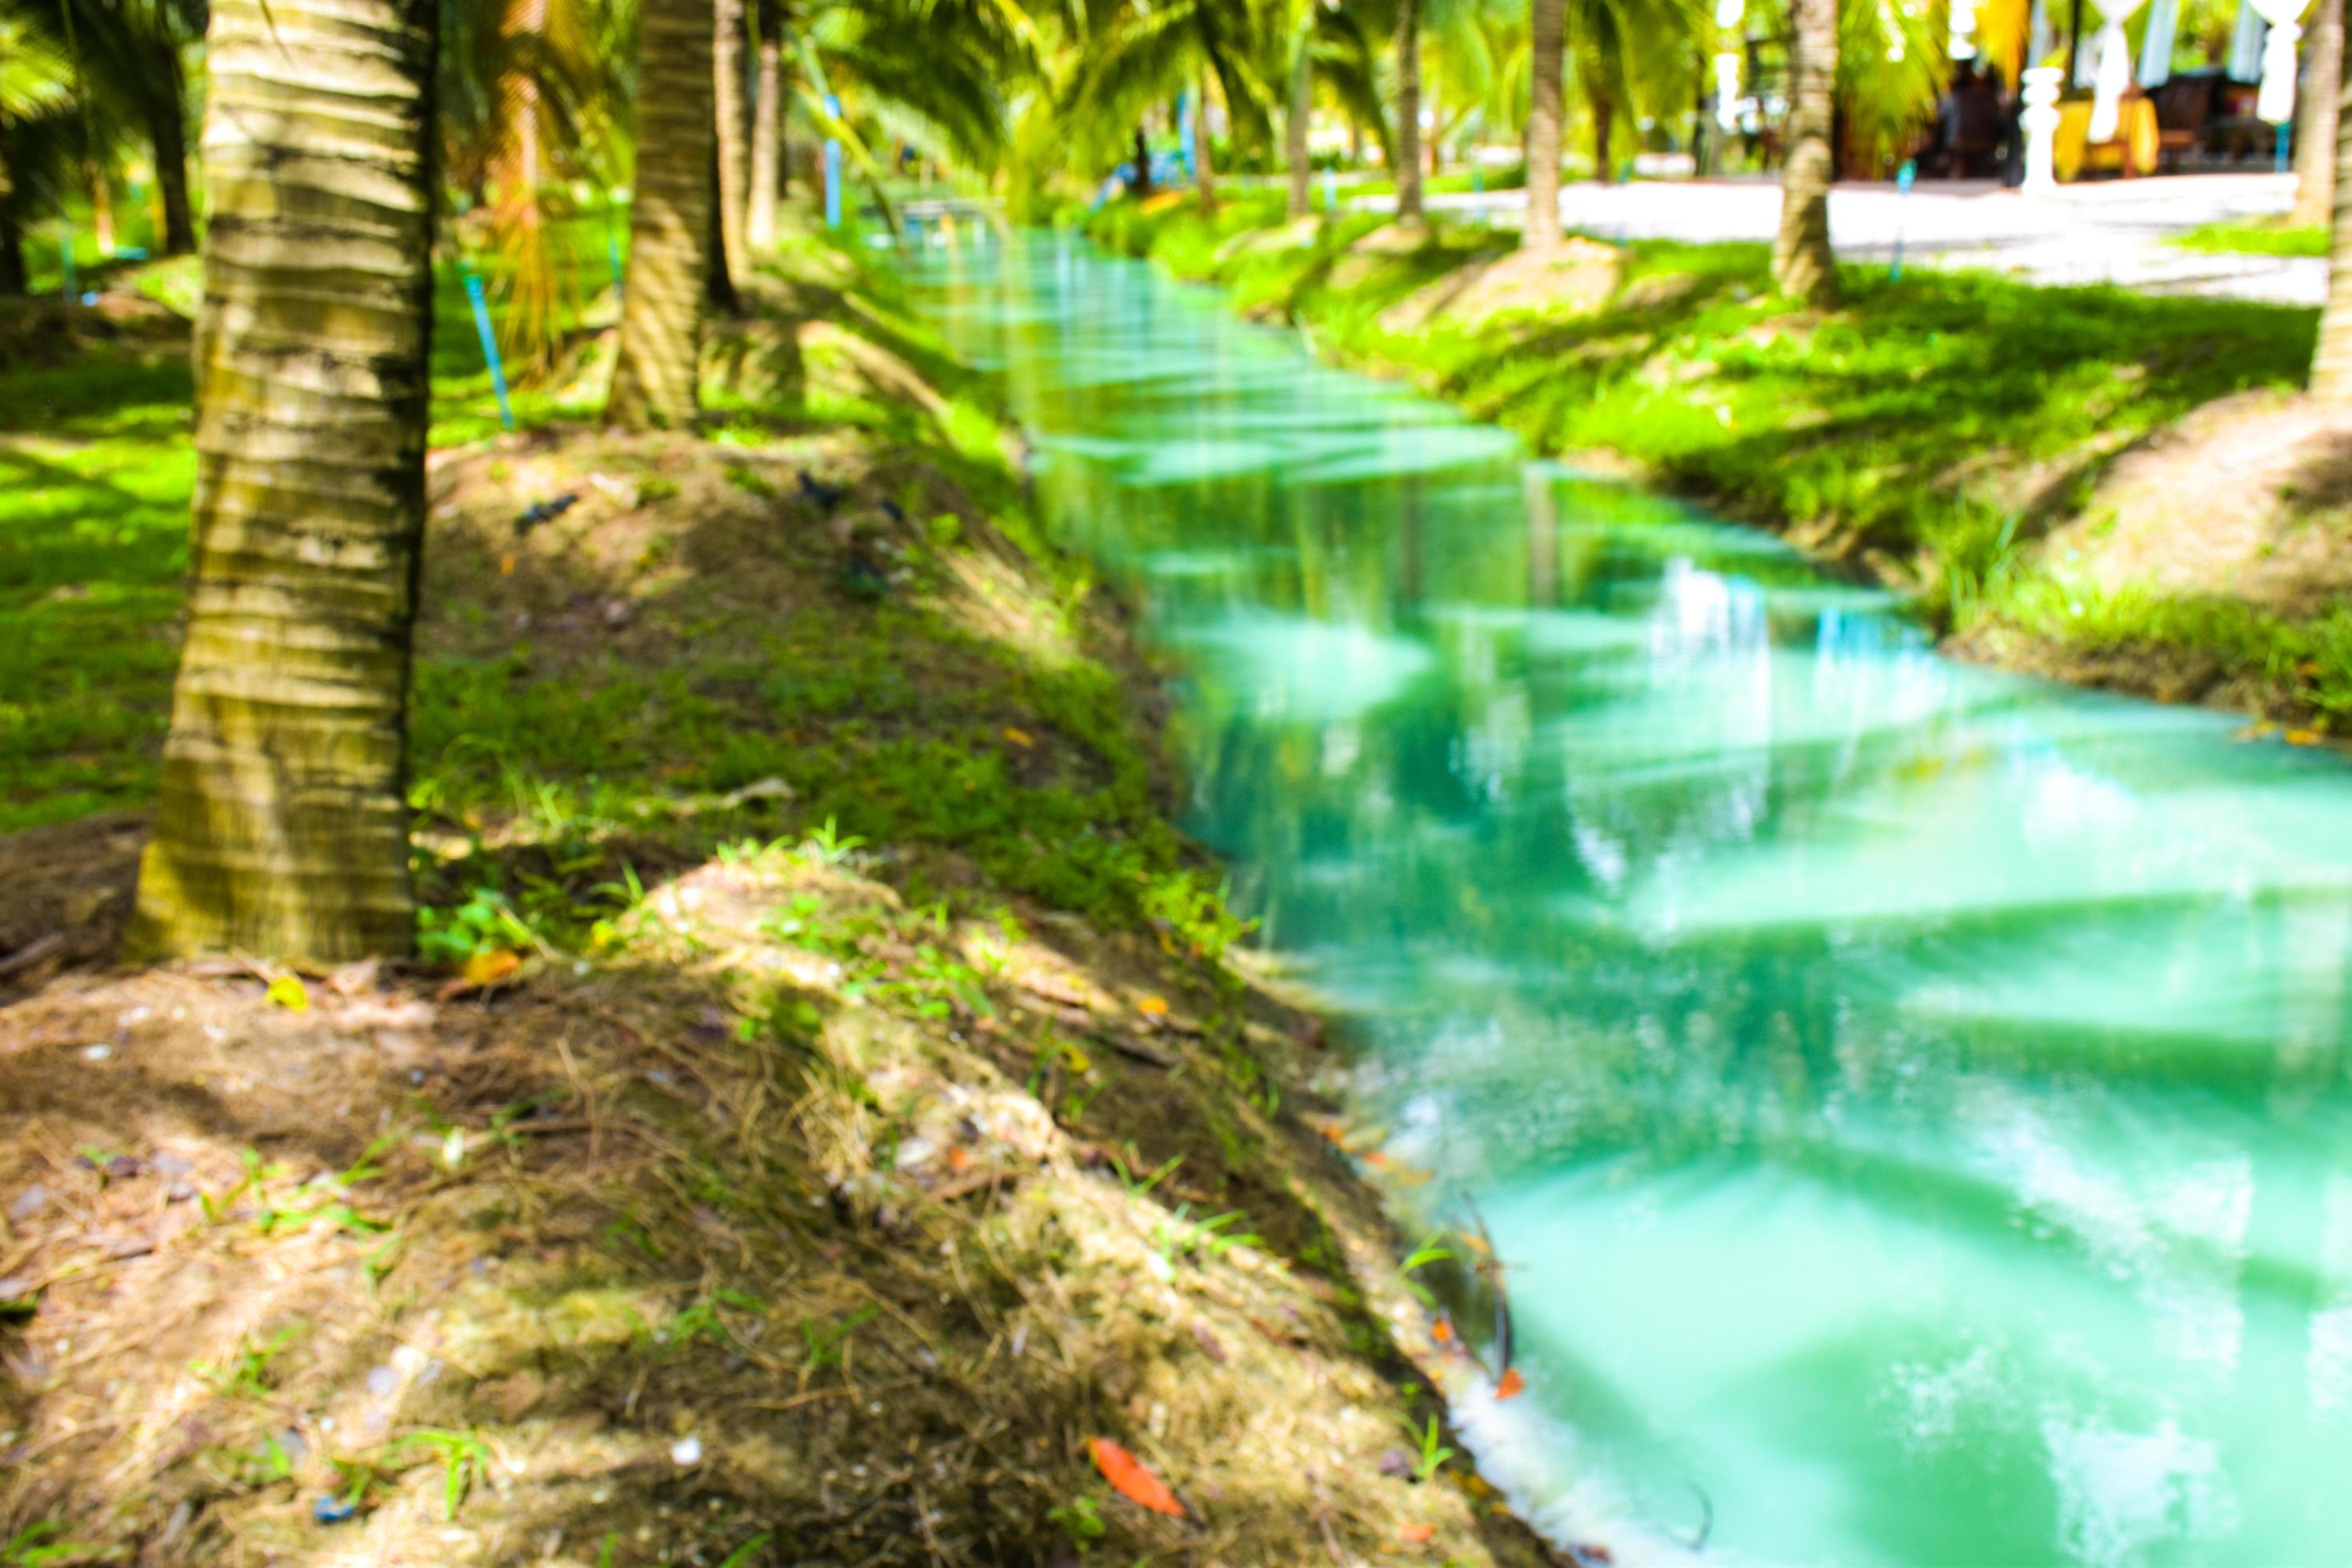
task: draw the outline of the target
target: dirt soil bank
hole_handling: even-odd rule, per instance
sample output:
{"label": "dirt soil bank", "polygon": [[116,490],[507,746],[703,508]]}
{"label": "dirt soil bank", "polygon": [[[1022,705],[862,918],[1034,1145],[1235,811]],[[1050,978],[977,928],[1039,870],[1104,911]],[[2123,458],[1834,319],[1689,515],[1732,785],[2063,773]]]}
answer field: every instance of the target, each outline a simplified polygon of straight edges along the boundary
{"label": "dirt soil bank", "polygon": [[[548,426],[437,456],[417,726],[422,882],[436,905],[434,959],[297,976],[241,960],[122,970],[102,956],[129,897],[137,816],[74,822],[0,841],[14,907],[0,986],[0,1561],[9,1563],[489,1564],[1553,1563],[1461,1459],[1423,1468],[1403,1433],[1438,1417],[1431,1319],[1408,1292],[1375,1197],[1328,1131],[1323,1027],[1264,981],[1165,818],[1152,686],[1114,610],[1026,531],[1004,477],[924,425],[797,419],[708,442]],[[1174,1489],[1183,1516],[1150,1512],[1108,1485],[1093,1441],[1108,1438]]]}

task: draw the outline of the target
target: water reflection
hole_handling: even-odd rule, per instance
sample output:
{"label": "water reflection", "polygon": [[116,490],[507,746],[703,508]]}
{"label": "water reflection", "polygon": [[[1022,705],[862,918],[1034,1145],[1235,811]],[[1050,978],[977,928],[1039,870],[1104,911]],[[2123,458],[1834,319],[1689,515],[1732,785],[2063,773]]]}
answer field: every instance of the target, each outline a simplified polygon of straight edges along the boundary
{"label": "water reflection", "polygon": [[1046,454],[1041,489],[1065,534],[1133,583],[1187,671],[1180,729],[1196,828],[1232,859],[1242,897],[1370,1034],[1359,1092],[1439,1190],[1475,1192],[1512,1273],[1533,1399],[1480,1419],[1499,1467],[1625,1561],[1664,1552],[1704,1486],[1717,1519],[1712,1557],[1818,1563],[2303,1563],[2352,1557],[2352,1520],[2329,1504],[2352,1450],[2352,1163],[2344,1066],[2352,913],[2352,786],[2335,760],[2230,742],[2223,720],[2058,690],[1942,660],[1874,592],[1825,579],[1781,545],[1657,497],[1520,459],[1507,439],[1393,387],[1315,367],[1286,335],[1230,321],[1216,302],[1063,241],[935,261],[928,296],[951,338],[1001,370]]}

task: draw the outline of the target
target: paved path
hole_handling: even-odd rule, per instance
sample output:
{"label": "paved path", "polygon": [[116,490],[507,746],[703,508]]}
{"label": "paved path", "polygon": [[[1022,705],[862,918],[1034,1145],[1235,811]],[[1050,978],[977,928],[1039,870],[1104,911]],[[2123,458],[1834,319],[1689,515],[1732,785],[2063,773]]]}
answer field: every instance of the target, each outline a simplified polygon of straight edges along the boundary
{"label": "paved path", "polygon": [[[2112,283],[2155,291],[2212,293],[2315,306],[2325,295],[2326,263],[2318,258],[2209,254],[2167,243],[2167,238],[2211,222],[2286,212],[2294,194],[2292,175],[2221,174],[2105,182],[2062,187],[2053,195],[2032,198],[1989,184],[1925,183],[1906,197],[1888,184],[1841,184],[1831,199],[1833,246],[1847,259],[1887,259],[1900,234],[1907,258],[1942,266],[1990,268],[2041,283]],[[1778,182],[1756,178],[1601,185],[1577,183],[1562,192],[1563,220],[1572,228],[1607,237],[1769,240],[1780,211]],[[1524,205],[1519,192],[1431,195],[1428,206],[1465,216],[1481,209],[1494,224],[1517,226]],[[1393,198],[1372,197],[1354,205],[1386,206]]]}

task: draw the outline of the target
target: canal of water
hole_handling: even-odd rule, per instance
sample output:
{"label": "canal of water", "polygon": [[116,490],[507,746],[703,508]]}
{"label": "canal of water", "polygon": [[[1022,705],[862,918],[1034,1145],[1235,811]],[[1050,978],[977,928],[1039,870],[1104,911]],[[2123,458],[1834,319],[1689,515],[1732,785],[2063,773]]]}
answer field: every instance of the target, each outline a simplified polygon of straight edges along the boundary
{"label": "canal of water", "polygon": [[1184,672],[1174,743],[1191,781],[1190,826],[1231,865],[1237,904],[1361,1029],[1357,1113],[1391,1130],[1391,1160],[1433,1172],[1431,1205],[1474,1197],[1507,1271],[1528,1395],[1462,1402],[1484,1465],[1563,1540],[1603,1542],[1620,1563],[1673,1559],[1711,1511],[1710,1562],[1822,1563],[2316,1563],[2352,1560],[2352,776],[2335,757],[2233,739],[2231,720],[2059,689],[1945,660],[1884,595],[1829,578],[1781,543],[1668,499],[1528,460],[1511,437],[1397,387],[1318,365],[1294,335],[1234,320],[1219,300],[1064,237],[1034,236],[919,262],[921,297],[957,348],[994,371],[1039,445],[1041,500],[1059,535],[1123,583]]}

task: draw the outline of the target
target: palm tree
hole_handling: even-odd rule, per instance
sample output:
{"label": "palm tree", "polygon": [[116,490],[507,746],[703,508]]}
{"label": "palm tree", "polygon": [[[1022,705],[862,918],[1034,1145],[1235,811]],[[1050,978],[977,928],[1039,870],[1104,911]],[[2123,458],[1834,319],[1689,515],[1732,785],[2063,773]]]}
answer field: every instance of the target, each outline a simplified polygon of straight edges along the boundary
{"label": "palm tree", "polygon": [[163,760],[155,830],[140,868],[135,942],[149,952],[236,951],[322,963],[411,950],[415,931],[404,794],[411,644],[424,518],[433,218],[431,114],[438,14],[436,0],[215,0],[208,32],[206,300],[197,332],[197,457],[187,633]]}
{"label": "palm tree", "polygon": [[1788,149],[1783,178],[1783,210],[1772,260],[1774,282],[1786,295],[1820,309],[1835,303],[1836,282],[1830,240],[1828,206],[1832,174],[1832,93],[1838,74],[1839,0],[1793,0]]}
{"label": "palm tree", "polygon": [[22,17],[0,12],[0,298],[24,295],[27,281],[22,248],[22,209],[27,196],[27,172],[16,153],[16,138],[11,132],[59,111],[70,100],[69,67],[62,50]]}
{"label": "palm tree", "polygon": [[1563,102],[1564,0],[1531,0],[1530,105],[1526,132],[1525,221],[1523,247],[1535,255],[1548,255],[1559,249],[1562,237],[1559,205]]}
{"label": "palm tree", "polygon": [[621,182],[622,113],[633,94],[617,59],[625,22],[616,0],[444,0],[436,100],[444,177],[487,208],[488,238],[505,295],[499,324],[509,366],[526,374],[551,365],[567,297],[576,285],[553,246],[551,205],[560,208],[572,179],[608,186]]}
{"label": "palm tree", "polygon": [[203,0],[185,0],[181,4],[152,4],[146,12],[150,25],[144,31],[147,90],[144,108],[163,212],[162,254],[172,257],[192,253],[197,247],[188,176],[187,96],[181,46],[187,37],[202,37],[205,25]]}
{"label": "palm tree", "polygon": [[1311,215],[1309,134],[1313,103],[1313,22],[1315,7],[1310,4],[1292,26],[1289,91],[1285,114],[1285,165],[1287,175],[1286,216],[1295,222]]}
{"label": "palm tree", "polygon": [[2343,26],[2342,0],[2318,0],[2308,29],[2305,74],[2295,135],[2297,193],[2291,222],[2299,226],[2315,226],[2328,222],[2333,213],[2342,79]]}
{"label": "palm tree", "polygon": [[777,0],[761,0],[754,14],[757,35],[757,77],[749,177],[751,185],[745,229],[747,244],[755,253],[773,246],[777,236],[778,203],[782,190],[784,119],[782,32],[782,17]]}
{"label": "palm tree", "polygon": [[2352,113],[2339,112],[2336,118],[2336,159],[2333,194],[2332,237],[2327,294],[2321,316],[2309,384],[2311,395],[2325,402],[2352,405]]}
{"label": "palm tree", "polygon": [[640,36],[637,156],[628,286],[625,294],[618,359],[607,409],[610,423],[632,429],[690,426],[698,414],[698,365],[705,299],[711,265],[714,135],[713,24],[708,0],[642,0]]}
{"label": "palm tree", "polygon": [[1423,218],[1421,132],[1421,77],[1422,57],[1420,32],[1422,0],[1397,0],[1395,39],[1397,68],[1397,143],[1394,167],[1397,222],[1408,225],[1420,224]]}
{"label": "palm tree", "polygon": [[747,10],[745,0],[715,0],[713,10],[713,60],[720,237],[727,267],[733,279],[749,279],[751,265],[747,229],[751,183],[749,138],[750,129],[744,77]]}
{"label": "palm tree", "polygon": [[87,73],[83,129],[93,143],[83,149],[89,189],[102,220],[113,152],[127,132],[145,138],[152,147],[163,219],[158,247],[166,255],[188,254],[196,247],[187,169],[187,92],[182,51],[203,37],[206,22],[205,0],[62,0],[56,12],[60,29],[70,26],[73,60]]}
{"label": "palm tree", "polygon": [[[1150,110],[1182,91],[1200,94],[1212,79],[1223,99],[1236,142],[1264,138],[1275,96],[1265,83],[1265,64],[1281,59],[1278,15],[1260,0],[1174,0],[1150,8],[1118,0],[1062,0],[1060,24],[1068,59],[1057,93],[1066,148],[1081,158],[1126,142]],[[1196,152],[1204,180],[1204,201],[1213,190],[1204,117]]]}

